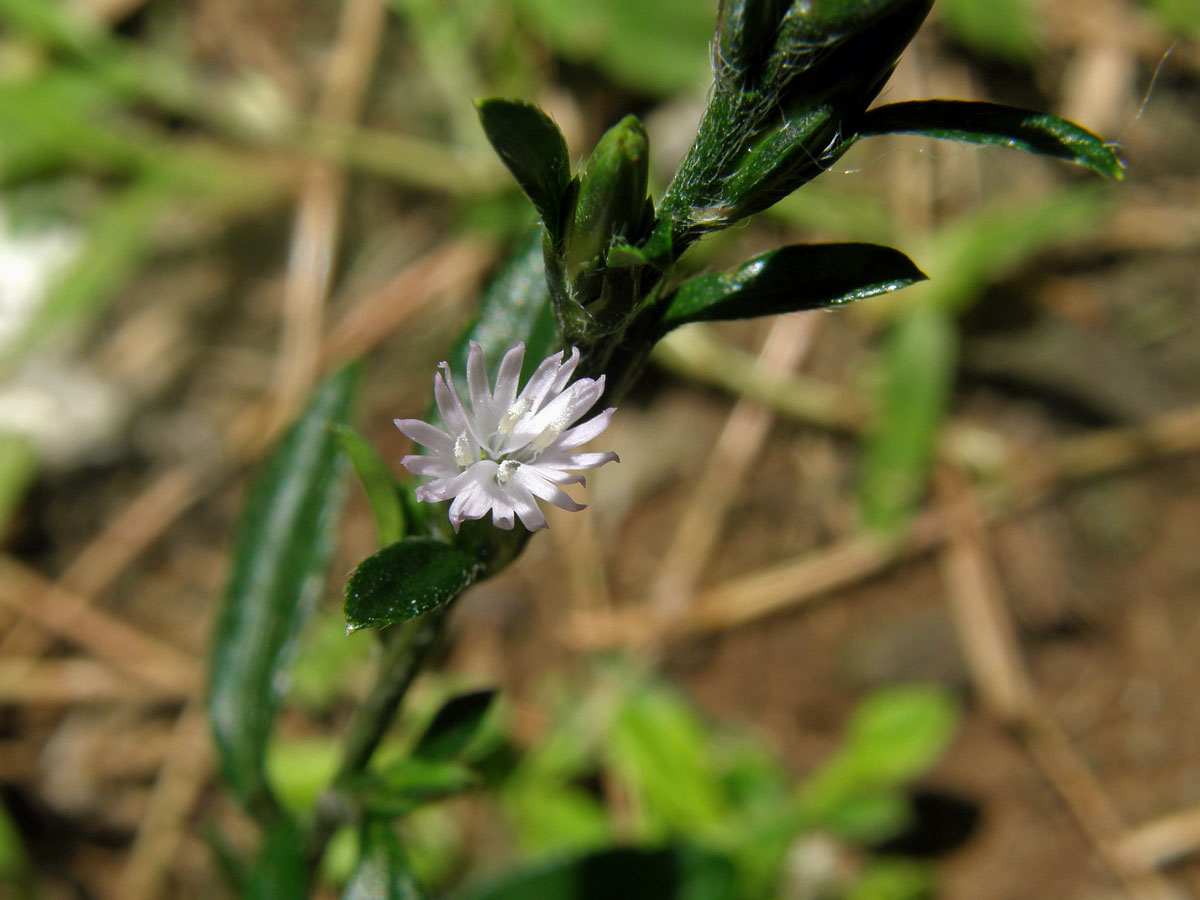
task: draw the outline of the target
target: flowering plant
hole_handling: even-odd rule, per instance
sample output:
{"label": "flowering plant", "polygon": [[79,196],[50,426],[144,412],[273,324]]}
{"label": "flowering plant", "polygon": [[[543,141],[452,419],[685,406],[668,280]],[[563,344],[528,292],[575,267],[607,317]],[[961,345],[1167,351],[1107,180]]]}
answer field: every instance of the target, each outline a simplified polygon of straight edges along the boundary
{"label": "flowering plant", "polygon": [[[581,508],[563,491],[587,470],[616,460],[616,453],[578,449],[608,425],[613,408],[585,420],[603,392],[617,403],[634,382],[655,343],[674,328],[692,322],[746,318],[830,307],[896,290],[926,278],[914,263],[898,250],[867,243],[790,245],[768,251],[728,271],[685,277],[678,263],[697,240],[766,209],[825,170],[860,139],[901,132],[1015,148],[1060,158],[1119,179],[1123,163],[1102,139],[1067,121],[1030,110],[972,102],[929,100],[871,106],[932,4],[927,0],[721,0],[712,50],[714,85],[694,141],[657,205],[648,194],[649,139],[636,117],[625,117],[603,136],[582,168],[573,175],[565,138],[547,114],[525,102],[490,98],[477,104],[484,133],[538,213],[540,224],[482,298],[477,320],[435,376],[433,420],[397,419],[399,430],[429,451],[401,460],[413,478],[399,483],[365,440],[345,424],[355,383],[354,367],[327,380],[276,450],[251,496],[214,647],[209,703],[224,779],[267,834],[265,853],[292,853],[311,874],[336,826],[360,824],[365,867],[386,873],[389,896],[422,896],[379,828],[379,811],[363,797],[395,789],[369,763],[441,630],[456,597],[516,559],[531,533],[547,524],[537,499],[568,509]],[[298,821],[283,810],[266,778],[264,760],[291,651],[328,564],[338,498],[336,464],[339,451],[349,457],[372,504],[381,548],[357,566],[347,581],[344,606],[348,629],[378,628],[381,650],[377,679],[348,729],[340,764],[311,821]],[[451,711],[430,741],[437,746],[479,723],[479,703]]]}

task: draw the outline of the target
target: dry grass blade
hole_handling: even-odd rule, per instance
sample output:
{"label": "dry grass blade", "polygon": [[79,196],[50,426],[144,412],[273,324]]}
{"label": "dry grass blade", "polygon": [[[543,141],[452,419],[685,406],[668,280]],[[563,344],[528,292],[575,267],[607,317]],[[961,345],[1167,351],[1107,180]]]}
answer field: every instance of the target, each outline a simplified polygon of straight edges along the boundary
{"label": "dry grass blade", "polygon": [[[703,569],[717,541],[728,510],[743,484],[750,465],[760,451],[774,418],[770,409],[752,400],[740,399],[731,410],[688,505],[684,511],[651,590],[648,602],[651,614],[663,620],[678,618],[684,614]],[[820,318],[809,315],[778,318],[771,327],[751,374],[752,378],[784,377],[797,366],[810,345]]]}
{"label": "dry grass blade", "polygon": [[185,698],[186,693],[158,684],[148,684],[113,671],[112,666],[85,659],[47,660],[26,657],[0,658],[0,704],[59,705],[114,702],[157,703]]}
{"label": "dry grass blade", "polygon": [[192,703],[184,709],[176,724],[164,763],[160,770],[144,816],[115,892],[123,900],[152,900],[162,894],[168,872],[178,848],[184,839],[189,815],[209,778],[212,760],[206,718],[199,703]]}
{"label": "dry grass blade", "polygon": [[87,599],[50,583],[41,576],[9,557],[0,560],[0,602],[18,611],[29,619],[142,681],[161,689],[185,695],[197,690],[201,683],[200,664],[187,654],[91,605]]}
{"label": "dry grass blade", "polygon": [[977,690],[987,708],[1015,730],[1049,782],[1054,786],[1101,858],[1126,889],[1129,896],[1143,900],[1165,900],[1176,895],[1171,885],[1157,873],[1134,867],[1116,849],[1124,833],[1123,821],[1113,802],[1054,719],[1041,711],[1033,684],[1016,638],[1016,633],[989,551],[985,513],[964,474],[945,466],[935,475],[935,486],[947,518],[948,535],[943,557],[943,575],[960,643]]}
{"label": "dry grass blade", "polygon": [[[286,420],[314,384],[318,373],[325,303],[333,280],[346,178],[341,168],[323,161],[311,161],[304,172],[295,218],[284,293],[284,321],[275,381],[276,417]],[[385,13],[381,0],[348,0],[343,4],[339,31],[316,115],[319,121],[344,125],[357,119],[378,52]]]}
{"label": "dry grass blade", "polygon": [[1128,830],[1115,846],[1114,851],[1126,859],[1131,866],[1138,869],[1147,870],[1163,867],[1200,852],[1200,806],[1179,811]]}

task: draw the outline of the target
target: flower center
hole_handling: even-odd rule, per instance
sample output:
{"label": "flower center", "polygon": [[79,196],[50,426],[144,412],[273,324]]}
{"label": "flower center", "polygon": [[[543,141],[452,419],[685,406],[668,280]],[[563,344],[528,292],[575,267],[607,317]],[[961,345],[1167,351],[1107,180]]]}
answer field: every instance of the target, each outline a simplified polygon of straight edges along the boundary
{"label": "flower center", "polygon": [[506,485],[520,465],[516,460],[508,459],[499,464],[495,477],[498,484],[502,485]]}

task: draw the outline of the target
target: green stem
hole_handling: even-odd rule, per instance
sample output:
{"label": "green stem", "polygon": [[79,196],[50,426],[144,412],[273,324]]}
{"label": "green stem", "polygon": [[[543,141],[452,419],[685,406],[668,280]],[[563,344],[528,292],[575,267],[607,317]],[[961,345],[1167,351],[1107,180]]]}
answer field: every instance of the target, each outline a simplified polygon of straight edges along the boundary
{"label": "green stem", "polygon": [[311,870],[315,870],[329,840],[337,828],[352,818],[352,811],[345,795],[346,789],[366,768],[392,722],[408,690],[421,670],[431,650],[443,635],[453,600],[390,634],[382,632],[384,649],[374,685],[363,703],[356,712],[348,730],[340,766],[331,784],[318,802],[308,842],[308,858]]}

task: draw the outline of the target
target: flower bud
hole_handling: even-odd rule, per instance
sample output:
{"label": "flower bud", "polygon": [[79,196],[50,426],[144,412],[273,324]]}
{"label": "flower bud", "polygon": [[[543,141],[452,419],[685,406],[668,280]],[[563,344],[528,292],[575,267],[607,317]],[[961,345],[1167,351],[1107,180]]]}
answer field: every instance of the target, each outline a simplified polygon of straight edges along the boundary
{"label": "flower bud", "polygon": [[719,8],[716,34],[713,46],[713,68],[718,85],[737,80],[752,80],[763,67],[774,45],[783,17],[789,6],[788,0],[722,0]]}
{"label": "flower bud", "polygon": [[614,238],[621,238],[632,243],[640,239],[649,226],[654,212],[648,202],[649,143],[644,128],[635,116],[629,115],[608,130],[598,143],[584,169],[567,247],[567,275],[574,278],[588,262],[607,250]]}

